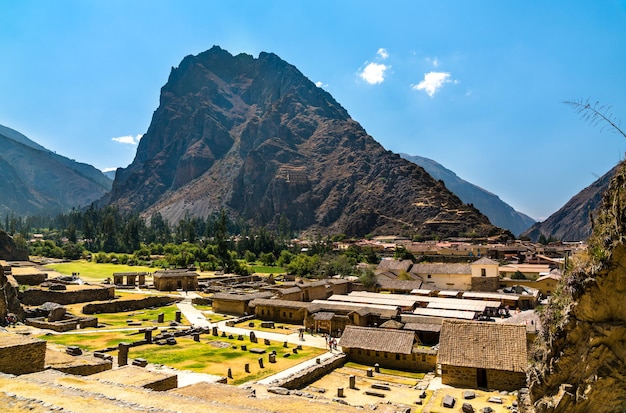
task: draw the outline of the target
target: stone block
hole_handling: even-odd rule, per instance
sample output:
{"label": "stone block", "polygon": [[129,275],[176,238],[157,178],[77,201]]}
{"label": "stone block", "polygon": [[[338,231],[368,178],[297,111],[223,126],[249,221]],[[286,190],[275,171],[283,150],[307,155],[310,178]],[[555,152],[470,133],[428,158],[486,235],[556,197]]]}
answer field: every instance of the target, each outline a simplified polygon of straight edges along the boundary
{"label": "stone block", "polygon": [[445,395],[442,403],[443,407],[448,408],[453,408],[455,404],[456,401],[455,401],[454,397],[453,397],[449,395]]}
{"label": "stone block", "polygon": [[463,398],[466,400],[474,399],[476,396],[475,392],[468,390],[463,393]]}
{"label": "stone block", "polygon": [[66,349],[66,353],[70,355],[75,356],[82,355],[83,352],[82,351],[78,346],[68,346]]}
{"label": "stone block", "polygon": [[461,410],[464,413],[474,413],[474,408],[470,403],[466,402],[464,402]]}

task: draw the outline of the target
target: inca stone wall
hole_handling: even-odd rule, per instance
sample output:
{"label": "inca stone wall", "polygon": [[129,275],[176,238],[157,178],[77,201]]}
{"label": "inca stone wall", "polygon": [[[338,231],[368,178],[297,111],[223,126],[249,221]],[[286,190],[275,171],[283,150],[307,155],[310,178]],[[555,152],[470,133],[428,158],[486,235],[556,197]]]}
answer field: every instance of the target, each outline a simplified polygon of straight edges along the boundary
{"label": "inca stone wall", "polygon": [[31,288],[19,293],[19,297],[22,304],[36,306],[44,304],[46,302],[52,302],[64,305],[72,304],[95,301],[102,301],[114,299],[115,288],[112,286],[108,287],[102,286],[100,287],[59,291],[35,288]]}
{"label": "inca stone wall", "polygon": [[283,387],[291,390],[303,388],[319,379],[335,369],[343,365],[347,360],[347,356],[344,354],[339,354],[334,357],[325,360],[319,364],[298,372],[278,383],[275,383],[276,386]]}
{"label": "inca stone wall", "polygon": [[176,298],[164,296],[152,296],[133,300],[118,300],[101,303],[90,303],[85,305],[82,310],[83,314],[112,313],[118,312],[133,311],[153,307],[159,307],[168,305],[182,300],[182,298]]}
{"label": "inca stone wall", "polygon": [[404,370],[419,372],[426,372],[435,370],[437,361],[437,352],[431,351],[420,353],[414,353],[409,355],[401,354],[397,354],[398,358],[395,353],[377,352],[373,351],[361,350],[353,348],[343,348],[350,360],[361,364],[370,365],[378,364],[382,367],[393,369]]}
{"label": "inca stone wall", "polygon": [[42,340],[10,333],[0,333],[0,372],[10,374],[18,375],[32,373],[44,370],[46,347],[46,342]]}
{"label": "inca stone wall", "polygon": [[[526,374],[500,370],[486,369],[486,376],[487,388],[491,389],[512,391],[517,390],[526,386]],[[477,372],[476,368],[445,365],[442,368],[442,384],[459,387],[478,388]]]}
{"label": "inca stone wall", "polygon": [[6,317],[10,313],[15,314],[20,320],[23,319],[24,311],[18,299],[17,287],[18,287],[17,283],[11,275],[5,275],[4,268],[0,265],[0,323],[3,323]]}

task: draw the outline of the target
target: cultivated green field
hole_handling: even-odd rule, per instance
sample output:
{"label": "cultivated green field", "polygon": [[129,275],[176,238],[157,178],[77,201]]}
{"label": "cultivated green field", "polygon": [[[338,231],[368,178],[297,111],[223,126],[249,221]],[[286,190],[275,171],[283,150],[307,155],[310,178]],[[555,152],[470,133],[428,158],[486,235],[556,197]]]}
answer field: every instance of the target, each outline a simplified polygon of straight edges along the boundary
{"label": "cultivated green field", "polygon": [[94,281],[101,282],[108,278],[112,278],[113,273],[120,272],[153,272],[157,269],[151,267],[143,266],[131,266],[122,264],[100,263],[91,262],[84,260],[77,260],[68,263],[48,264],[45,266],[62,274],[71,275],[74,273],[79,273],[81,278]]}
{"label": "cultivated green field", "polygon": [[255,273],[264,274],[281,274],[286,273],[285,269],[282,267],[270,266],[256,265],[252,265],[253,270]]}

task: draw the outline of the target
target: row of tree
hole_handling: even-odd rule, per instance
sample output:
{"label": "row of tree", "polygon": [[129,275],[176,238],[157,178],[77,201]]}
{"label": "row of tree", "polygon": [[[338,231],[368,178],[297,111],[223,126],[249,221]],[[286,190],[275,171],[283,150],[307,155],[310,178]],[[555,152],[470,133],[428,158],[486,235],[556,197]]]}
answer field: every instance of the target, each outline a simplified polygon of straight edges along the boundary
{"label": "row of tree", "polygon": [[[371,248],[362,249],[355,246],[341,252],[333,251],[332,241],[345,238],[341,235],[315,241],[304,251],[286,236],[263,228],[251,228],[244,223],[231,221],[224,211],[206,218],[186,216],[173,226],[158,213],[153,214],[148,223],[137,214],[125,214],[113,207],[97,208],[93,206],[83,211],[73,210],[66,214],[60,214],[55,217],[33,217],[19,218],[6,216],[4,226],[19,246],[28,248],[31,255],[70,259],[89,258],[97,262],[109,262],[149,264],[161,267],[179,267],[198,266],[203,270],[222,270],[243,275],[251,270],[245,263],[259,262],[268,266],[280,266],[290,273],[307,277],[321,277],[339,274],[345,276],[354,274],[358,262],[376,263],[380,259]],[[41,233],[44,237],[28,243],[35,233]]]}

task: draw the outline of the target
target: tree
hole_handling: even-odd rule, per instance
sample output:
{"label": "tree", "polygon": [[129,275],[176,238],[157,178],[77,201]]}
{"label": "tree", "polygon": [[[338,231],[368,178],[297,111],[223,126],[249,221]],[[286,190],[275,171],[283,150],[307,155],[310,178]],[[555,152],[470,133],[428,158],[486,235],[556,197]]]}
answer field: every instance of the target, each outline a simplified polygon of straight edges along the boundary
{"label": "tree", "polygon": [[371,289],[376,286],[377,282],[377,279],[374,272],[371,268],[364,268],[363,270],[362,268],[360,275],[358,276],[359,280],[367,289]]}

